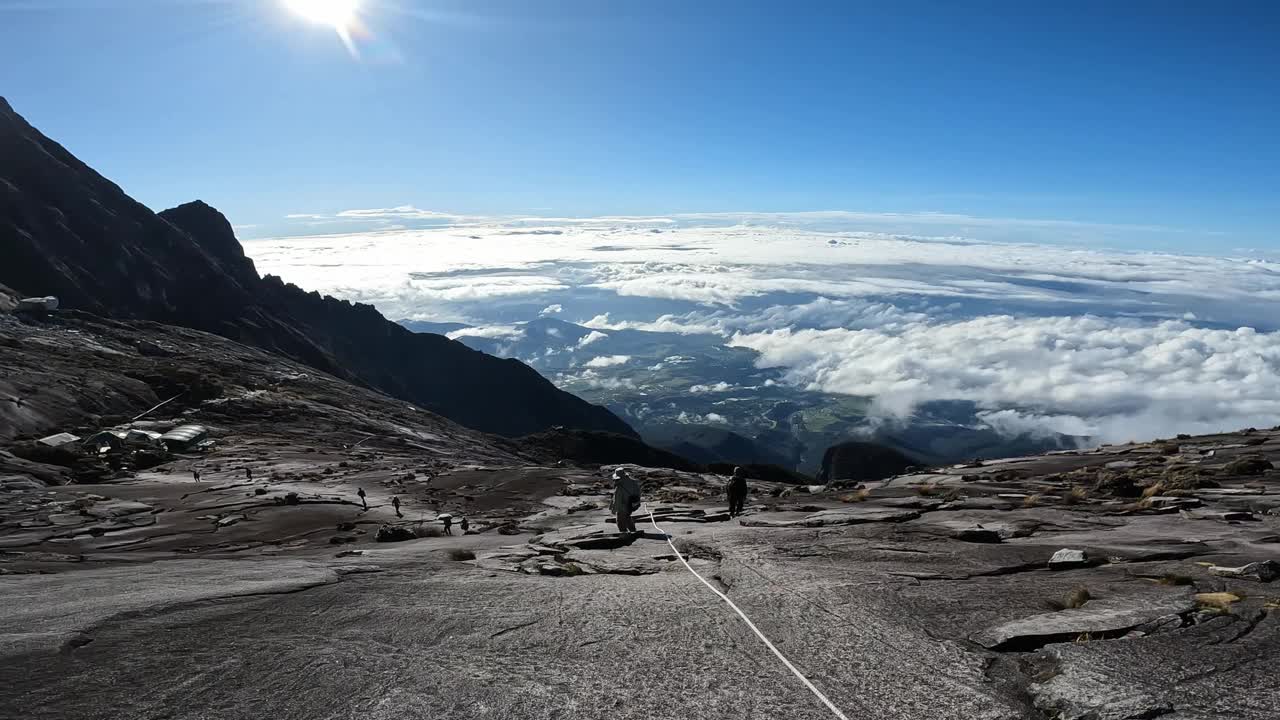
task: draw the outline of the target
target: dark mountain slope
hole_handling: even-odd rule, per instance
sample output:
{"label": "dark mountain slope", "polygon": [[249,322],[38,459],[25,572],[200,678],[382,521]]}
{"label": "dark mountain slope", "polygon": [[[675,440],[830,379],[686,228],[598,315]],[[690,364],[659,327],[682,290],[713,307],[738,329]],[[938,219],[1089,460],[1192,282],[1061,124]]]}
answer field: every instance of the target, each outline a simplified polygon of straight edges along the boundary
{"label": "dark mountain slope", "polygon": [[156,215],[23,120],[0,98],[0,281],[25,294],[58,296],[64,306],[107,316],[150,320],[207,331],[288,357],[337,376],[387,392],[477,429],[516,437],[557,425],[635,435],[632,429],[612,413],[560,390],[522,363],[490,357],[440,336],[417,335],[383,318],[374,308],[309,293],[272,277],[260,278],[222,214],[198,201]]}
{"label": "dark mountain slope", "polygon": [[656,446],[703,464],[734,464],[739,465],[762,464],[791,465],[788,459],[742,435],[723,428],[704,425],[674,424],[650,429],[645,432],[645,440]]}
{"label": "dark mountain slope", "polygon": [[554,428],[549,430],[524,437],[513,443],[512,451],[548,463],[554,463],[564,460],[574,463],[599,465],[608,464],[634,464],[649,467],[661,467],[693,472],[703,471],[703,467],[680,456],[662,449],[652,447],[633,437],[601,432]]}
{"label": "dark mountain slope", "polygon": [[901,473],[918,462],[892,448],[870,442],[848,441],[828,448],[824,454],[818,478],[820,482],[834,482],[844,480],[862,481],[883,479]]}

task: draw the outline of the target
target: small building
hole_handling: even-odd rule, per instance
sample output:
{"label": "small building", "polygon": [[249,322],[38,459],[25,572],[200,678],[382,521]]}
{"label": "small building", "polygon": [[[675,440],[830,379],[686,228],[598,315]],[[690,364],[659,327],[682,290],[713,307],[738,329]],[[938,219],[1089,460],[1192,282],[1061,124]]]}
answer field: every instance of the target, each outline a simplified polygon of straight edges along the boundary
{"label": "small building", "polygon": [[160,436],[160,441],[166,445],[170,451],[175,451],[189,449],[208,439],[208,431],[206,427],[199,425],[182,425]]}
{"label": "small building", "polygon": [[153,447],[161,444],[162,434],[159,432],[134,428],[128,430],[124,438],[127,445],[138,447]]}
{"label": "small building", "polygon": [[49,447],[58,447],[80,440],[78,436],[65,432],[61,432],[39,439],[37,442]]}

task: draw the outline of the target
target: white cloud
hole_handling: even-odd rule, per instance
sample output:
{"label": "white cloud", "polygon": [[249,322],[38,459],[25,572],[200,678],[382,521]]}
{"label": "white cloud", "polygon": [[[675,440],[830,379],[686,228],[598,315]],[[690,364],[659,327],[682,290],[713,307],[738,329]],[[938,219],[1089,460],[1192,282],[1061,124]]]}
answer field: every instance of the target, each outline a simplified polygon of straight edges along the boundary
{"label": "white cloud", "polygon": [[601,356],[595,357],[583,363],[583,367],[592,368],[603,368],[616,366],[626,364],[630,359],[630,355],[611,355],[609,356]]}
{"label": "white cloud", "polygon": [[[708,214],[650,218],[508,218],[417,230],[250,241],[245,248],[260,268],[304,287],[376,306],[390,317],[448,318],[488,327],[597,302],[577,350],[623,330],[716,335],[757,352],[792,385],[876,397],[885,416],[901,416],[929,400],[970,400],[982,404],[984,422],[1001,429],[1036,427],[1075,434],[1087,431],[1113,439],[1275,424],[1280,408],[1280,374],[1276,369],[1280,324],[1280,263],[1265,257],[1204,257],[978,241],[973,237],[1066,238],[1094,245],[1115,233],[1160,233],[1172,229],[929,214],[821,213]],[[342,219],[431,220],[446,214],[405,206],[347,212]],[[538,228],[547,232],[512,234],[512,228]],[[700,378],[699,387],[712,388],[714,378]],[[675,355],[654,368],[683,362]]]}
{"label": "white cloud", "polygon": [[727,418],[717,413],[712,412],[704,414],[692,413],[685,411],[681,411],[675,421],[686,424],[703,424],[707,423],[718,424],[728,424]]}
{"label": "white cloud", "polygon": [[583,348],[597,341],[608,337],[608,334],[594,330],[583,337],[578,341],[577,346],[579,348]]}
{"label": "white cloud", "polygon": [[734,386],[724,381],[720,381],[713,384],[697,384],[693,385],[689,388],[689,392],[693,394],[708,393],[716,393],[727,392],[734,389]]}
{"label": "white cloud", "polygon": [[1034,421],[1045,427],[1121,440],[1133,437],[1273,424],[1280,415],[1280,333],[1196,328],[1181,322],[1146,323],[1091,317],[1026,318],[984,316],[950,323],[919,321],[891,329],[779,330],[733,336],[731,344],[761,351],[760,365],[784,369],[787,381],[809,389],[874,397],[876,410],[891,416],[905,416],[921,403],[932,400],[969,400],[991,410],[1021,408],[1019,415],[987,414],[991,424]]}
{"label": "white cloud", "polygon": [[453,331],[446,333],[446,337],[453,339],[464,337],[514,339],[523,338],[525,334],[522,328],[510,325],[493,325],[489,326],[471,327]]}
{"label": "white cloud", "polygon": [[721,326],[711,323],[698,324],[687,318],[683,318],[670,314],[665,314],[652,321],[614,321],[610,319],[610,314],[606,312],[595,316],[579,324],[586,327],[604,330],[625,330],[629,329],[653,332],[667,332],[681,334],[723,334]]}
{"label": "white cloud", "polygon": [[613,390],[638,390],[638,385],[631,378],[620,378],[601,376],[593,369],[586,369],[575,377],[569,376],[562,376],[567,379],[571,378],[582,384],[593,388]]}
{"label": "white cloud", "polygon": [[409,204],[390,208],[358,209],[342,210],[335,215],[339,218],[356,219],[430,219],[450,220],[461,217],[455,214],[437,211],[420,209]]}

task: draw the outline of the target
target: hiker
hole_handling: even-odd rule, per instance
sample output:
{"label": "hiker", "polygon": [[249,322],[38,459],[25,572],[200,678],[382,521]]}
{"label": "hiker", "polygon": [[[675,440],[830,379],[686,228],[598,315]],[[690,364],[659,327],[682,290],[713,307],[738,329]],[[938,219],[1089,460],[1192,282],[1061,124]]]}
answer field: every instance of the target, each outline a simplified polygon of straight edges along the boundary
{"label": "hiker", "polygon": [[391,501],[396,514],[399,517],[403,517],[400,508],[400,500],[397,496],[393,496]]}
{"label": "hiker", "polygon": [[631,514],[641,506],[641,490],[637,481],[624,469],[618,467],[613,474],[615,485],[611,507],[615,515],[618,531],[624,533],[633,533],[638,532]]}
{"label": "hiker", "polygon": [[360,499],[362,503],[363,509],[367,511],[368,507],[367,505],[366,494],[363,488],[358,488],[357,494]]}
{"label": "hiker", "polygon": [[200,482],[201,472],[199,468],[193,468],[192,472],[193,476],[194,482]]}
{"label": "hiker", "polygon": [[248,467],[245,467],[245,476],[248,481],[253,481],[253,476],[252,469]]}
{"label": "hiker", "polygon": [[744,470],[740,467],[735,467],[727,486],[727,491],[730,517],[741,515],[743,511],[743,507],[748,494],[748,488]]}
{"label": "hiker", "polygon": [[467,518],[463,517],[460,523],[460,527],[463,534],[467,534],[469,526],[469,522]]}
{"label": "hiker", "polygon": [[451,530],[453,519],[451,515],[442,515],[441,519],[444,525],[444,531],[446,535],[453,535]]}

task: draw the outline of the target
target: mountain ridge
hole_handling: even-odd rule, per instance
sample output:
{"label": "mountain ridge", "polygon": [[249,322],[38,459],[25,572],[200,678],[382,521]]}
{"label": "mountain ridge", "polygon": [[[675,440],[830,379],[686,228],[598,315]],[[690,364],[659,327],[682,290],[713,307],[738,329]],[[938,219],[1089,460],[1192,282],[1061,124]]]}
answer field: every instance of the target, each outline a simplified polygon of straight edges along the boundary
{"label": "mountain ridge", "polygon": [[273,276],[261,277],[233,233],[230,222],[216,209],[198,200],[156,214],[25,121],[4,98],[0,98],[0,153],[7,161],[0,169],[0,238],[7,261],[0,267],[0,282],[28,295],[57,295],[64,306],[103,316],[156,321],[209,332],[293,359],[337,377],[405,399],[471,428],[508,436],[521,436],[557,425],[637,436],[634,430],[611,412],[560,390],[522,362],[491,357],[441,336],[415,334],[384,318],[374,307],[308,292]]}

